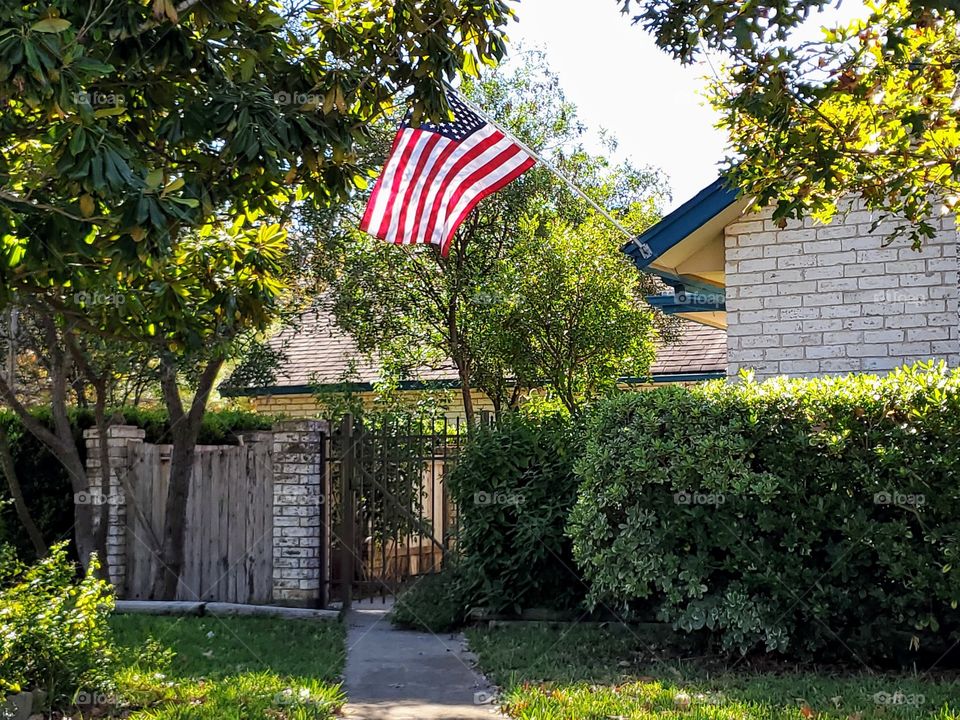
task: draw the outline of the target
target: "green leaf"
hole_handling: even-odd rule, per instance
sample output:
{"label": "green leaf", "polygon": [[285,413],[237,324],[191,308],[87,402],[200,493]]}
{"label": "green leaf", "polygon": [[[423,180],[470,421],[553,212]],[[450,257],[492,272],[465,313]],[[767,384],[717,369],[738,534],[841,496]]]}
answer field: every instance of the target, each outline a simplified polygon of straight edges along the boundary
{"label": "green leaf", "polygon": [[181,177],[173,180],[166,185],[163,190],[163,194],[168,194],[176,191],[182,188],[185,184],[185,180]]}
{"label": "green leaf", "polygon": [[77,128],[71,137],[69,144],[69,150],[73,156],[77,156],[82,152],[86,145],[86,134],[83,128]]}
{"label": "green leaf", "polygon": [[95,111],[94,116],[97,118],[112,116],[117,116],[122,114],[126,111],[126,107],[121,106],[102,108]]}
{"label": "green leaf", "polygon": [[71,22],[62,18],[47,18],[32,25],[30,29],[35,32],[59,34],[72,26]]}
{"label": "green leaf", "polygon": [[164,171],[160,168],[150,170],[146,177],[146,183],[148,187],[155,189],[159,187],[163,181]]}

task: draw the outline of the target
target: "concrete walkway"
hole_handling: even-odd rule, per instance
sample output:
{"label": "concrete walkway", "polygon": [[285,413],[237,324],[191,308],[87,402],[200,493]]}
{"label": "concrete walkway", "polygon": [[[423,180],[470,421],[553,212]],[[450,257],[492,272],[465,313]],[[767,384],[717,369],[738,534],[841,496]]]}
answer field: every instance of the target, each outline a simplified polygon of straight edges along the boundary
{"label": "concrete walkway", "polygon": [[347,659],[345,673],[345,688],[348,699],[343,715],[354,720],[494,720],[504,717],[498,712],[490,685],[474,670],[462,634],[434,634],[394,629],[386,615],[389,610],[389,603],[367,601],[357,604],[347,615]]}

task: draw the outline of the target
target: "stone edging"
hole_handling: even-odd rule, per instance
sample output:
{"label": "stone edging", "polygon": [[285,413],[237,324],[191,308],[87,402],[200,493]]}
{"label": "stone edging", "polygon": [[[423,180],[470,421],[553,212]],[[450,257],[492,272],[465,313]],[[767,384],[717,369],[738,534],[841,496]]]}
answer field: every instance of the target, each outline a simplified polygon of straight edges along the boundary
{"label": "stone edging", "polygon": [[338,621],[341,614],[336,610],[314,609],[213,602],[161,601],[142,601],[118,600],[115,604],[115,612],[122,614],[142,614],[157,615],[231,617],[240,616],[273,617],[282,619],[301,620]]}

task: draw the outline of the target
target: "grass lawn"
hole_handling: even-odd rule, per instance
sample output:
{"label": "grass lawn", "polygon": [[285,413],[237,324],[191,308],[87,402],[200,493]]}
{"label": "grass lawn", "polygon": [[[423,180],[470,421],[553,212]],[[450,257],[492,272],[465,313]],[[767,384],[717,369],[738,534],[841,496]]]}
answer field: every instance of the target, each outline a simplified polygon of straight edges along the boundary
{"label": "grass lawn", "polygon": [[525,720],[754,720],[960,720],[960,682],[882,675],[831,676],[824,674],[738,672],[735,668],[718,672],[684,660],[658,663],[646,642],[624,627],[577,626],[572,628],[522,627],[467,630],[471,647],[490,679],[504,689],[502,704],[509,717]]}
{"label": "grass lawn", "polygon": [[116,710],[134,720],[326,720],[335,716],[345,700],[339,686],[345,658],[344,629],[340,623],[278,620],[265,618],[159,617],[140,615],[116,615],[110,620],[120,651],[120,669],[116,677]]}

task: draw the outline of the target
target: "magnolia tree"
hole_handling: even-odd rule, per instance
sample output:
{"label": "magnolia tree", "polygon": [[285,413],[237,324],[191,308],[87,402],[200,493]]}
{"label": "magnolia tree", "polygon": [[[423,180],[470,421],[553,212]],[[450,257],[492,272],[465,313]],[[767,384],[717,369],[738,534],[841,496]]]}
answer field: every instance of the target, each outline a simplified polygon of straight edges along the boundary
{"label": "magnolia tree", "polygon": [[733,157],[728,164],[730,178],[761,205],[773,204],[778,220],[813,214],[826,221],[836,211],[839,199],[852,194],[890,221],[890,234],[908,236],[918,246],[934,232],[938,201],[956,213],[960,188],[960,88],[957,74],[960,52],[956,6],[931,0],[884,0],[868,3],[860,20],[824,30],[817,40],[797,41],[797,27],[829,4],[823,0],[771,0],[736,4],[721,0],[618,0],[624,11],[653,33],[658,45],[683,62],[692,62],[708,49],[726,60],[726,69],[712,86],[711,98],[730,134]]}
{"label": "magnolia tree", "polygon": [[[47,4],[0,2],[0,100],[5,104],[0,120],[0,309],[19,306],[42,328],[47,344],[52,427],[32,419],[28,401],[0,379],[0,396],[65,465],[78,493],[88,486],[70,428],[66,377],[79,370],[99,397],[111,365],[90,356],[91,339],[124,343],[157,359],[174,448],[165,524],[155,543],[164,568],[153,589],[156,597],[174,597],[183,560],[183,530],[193,451],[206,403],[220,368],[240,336],[267,326],[284,298],[282,271],[287,248],[284,226],[296,204],[337,205],[368,183],[356,160],[376,121],[403,92],[413,91],[418,112],[438,119],[446,114],[441,82],[464,68],[497,61],[505,51],[501,28],[511,13],[500,0],[459,3],[449,0],[321,0],[294,4],[245,0],[184,1],[94,0],[84,3],[56,0]],[[76,540],[82,558],[103,547],[103,534],[89,508],[77,507]],[[193,391],[183,400],[185,378]]]}

